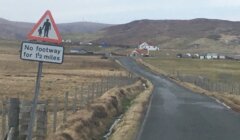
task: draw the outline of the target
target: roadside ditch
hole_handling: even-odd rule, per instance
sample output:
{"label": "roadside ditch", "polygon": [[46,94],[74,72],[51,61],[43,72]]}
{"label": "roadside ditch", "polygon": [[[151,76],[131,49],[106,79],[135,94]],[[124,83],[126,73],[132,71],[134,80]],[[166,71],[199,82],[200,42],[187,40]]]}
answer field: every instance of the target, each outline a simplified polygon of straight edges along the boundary
{"label": "roadside ditch", "polygon": [[[139,80],[134,84],[120,88],[116,87],[108,91],[100,97],[96,99],[90,104],[85,108],[80,110],[73,114],[65,124],[59,126],[56,133],[48,137],[48,140],[102,140],[105,134],[109,133],[109,129],[112,125],[111,134],[107,137],[111,140],[132,140],[136,135],[143,115],[149,100],[151,93],[153,87],[151,83],[145,79],[139,78]],[[113,122],[119,115],[123,114],[119,121],[116,125],[112,126]]]}

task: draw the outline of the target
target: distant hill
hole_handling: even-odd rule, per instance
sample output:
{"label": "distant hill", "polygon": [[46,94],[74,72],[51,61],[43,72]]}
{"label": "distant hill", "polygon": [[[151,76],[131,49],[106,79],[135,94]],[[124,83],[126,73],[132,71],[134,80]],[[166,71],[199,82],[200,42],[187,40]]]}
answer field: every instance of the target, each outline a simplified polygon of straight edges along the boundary
{"label": "distant hill", "polygon": [[[72,23],[58,24],[59,29],[61,33],[65,39],[71,39],[76,42],[89,41],[96,43],[102,44],[103,43],[113,45],[117,45],[136,46],[143,42],[147,42],[151,45],[157,45],[162,48],[175,49],[177,48],[182,49],[194,49],[199,48],[205,51],[214,50],[220,50],[220,49],[224,52],[229,50],[236,51],[236,50],[240,52],[240,22],[226,21],[224,20],[208,19],[198,18],[200,19],[186,20],[139,20],[128,23],[127,24],[115,25],[104,24],[87,22],[78,22]],[[33,27],[33,23],[17,22],[9,21],[5,19],[0,19],[0,39],[16,39],[21,40],[25,39],[27,34],[31,29]]]}
{"label": "distant hill", "polygon": [[60,32],[61,32],[65,34],[71,33],[75,34],[76,33],[93,33],[107,27],[111,26],[113,25],[107,24],[96,23],[90,22],[73,22],[75,23],[70,23],[58,24],[58,25]]}
{"label": "distant hill", "polygon": [[23,39],[27,36],[26,35],[30,30],[33,25],[34,24],[29,23],[19,22],[15,22],[9,21],[5,19],[0,18],[0,38],[3,39]]}
{"label": "distant hill", "polygon": [[[160,45],[164,46],[165,45],[169,47],[172,45],[190,45],[195,42],[196,44],[200,38],[201,42],[203,38],[209,40],[213,40],[215,41],[220,40],[225,38],[223,37],[237,38],[240,34],[240,22],[235,22],[222,20],[208,19],[195,19],[191,20],[142,20],[134,21],[130,23],[119,25],[109,27],[101,30],[101,37],[94,41],[99,43],[103,42],[111,44],[132,45],[134,46],[146,41],[147,42],[154,45]],[[170,43],[173,42],[173,44]]]}
{"label": "distant hill", "polygon": [[[29,31],[30,33],[30,31],[34,25],[33,23],[21,22],[10,21],[2,18],[0,18],[0,39],[8,39],[13,40],[11,39],[21,40],[26,39],[26,36]],[[104,28],[111,26],[112,25],[106,24],[97,23],[89,22],[76,22],[72,23],[68,23],[60,24],[57,25],[61,34],[66,34],[85,33],[92,33]]]}

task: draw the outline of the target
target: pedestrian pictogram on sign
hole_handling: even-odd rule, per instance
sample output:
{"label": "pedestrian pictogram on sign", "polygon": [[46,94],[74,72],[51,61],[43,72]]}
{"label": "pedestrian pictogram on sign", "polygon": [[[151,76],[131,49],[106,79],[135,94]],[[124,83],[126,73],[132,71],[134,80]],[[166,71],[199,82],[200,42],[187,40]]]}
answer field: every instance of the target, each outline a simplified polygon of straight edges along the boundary
{"label": "pedestrian pictogram on sign", "polygon": [[46,11],[45,13],[33,28],[31,32],[28,35],[28,39],[30,40],[34,40],[47,42],[59,44],[62,42],[62,39],[55,23],[50,11]]}
{"label": "pedestrian pictogram on sign", "polygon": [[22,42],[21,53],[21,59],[25,60],[38,61],[39,63],[38,68],[38,72],[36,81],[35,92],[32,103],[30,118],[27,130],[27,140],[32,140],[33,136],[33,130],[35,121],[35,117],[38,100],[40,92],[40,83],[42,75],[43,62],[55,63],[59,64],[63,63],[64,54],[64,50],[63,46],[60,45],[62,41],[62,39],[55,23],[52,16],[50,11],[46,11],[45,13],[40,19],[30,32],[27,37],[30,41],[24,41]]}

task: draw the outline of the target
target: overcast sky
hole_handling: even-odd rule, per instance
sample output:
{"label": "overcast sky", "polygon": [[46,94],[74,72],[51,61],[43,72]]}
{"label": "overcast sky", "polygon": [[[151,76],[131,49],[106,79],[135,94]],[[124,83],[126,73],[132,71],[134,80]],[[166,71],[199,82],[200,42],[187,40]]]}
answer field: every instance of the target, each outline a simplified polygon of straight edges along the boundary
{"label": "overcast sky", "polygon": [[106,23],[117,24],[126,23],[134,20],[145,19],[186,19],[201,18],[222,19],[236,21],[240,21],[240,0],[0,0],[0,17],[8,19],[14,21],[37,22],[46,10],[50,10],[57,24],[58,23],[63,23],[81,21],[86,21]]}

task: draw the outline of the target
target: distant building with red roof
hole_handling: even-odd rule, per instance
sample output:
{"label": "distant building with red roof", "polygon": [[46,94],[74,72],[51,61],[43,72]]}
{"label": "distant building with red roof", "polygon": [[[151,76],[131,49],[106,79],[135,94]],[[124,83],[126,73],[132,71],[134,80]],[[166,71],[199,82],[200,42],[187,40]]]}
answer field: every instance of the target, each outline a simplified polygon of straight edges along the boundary
{"label": "distant building with red roof", "polygon": [[149,55],[149,50],[145,49],[136,49],[132,51],[131,56],[143,56],[148,57]]}

